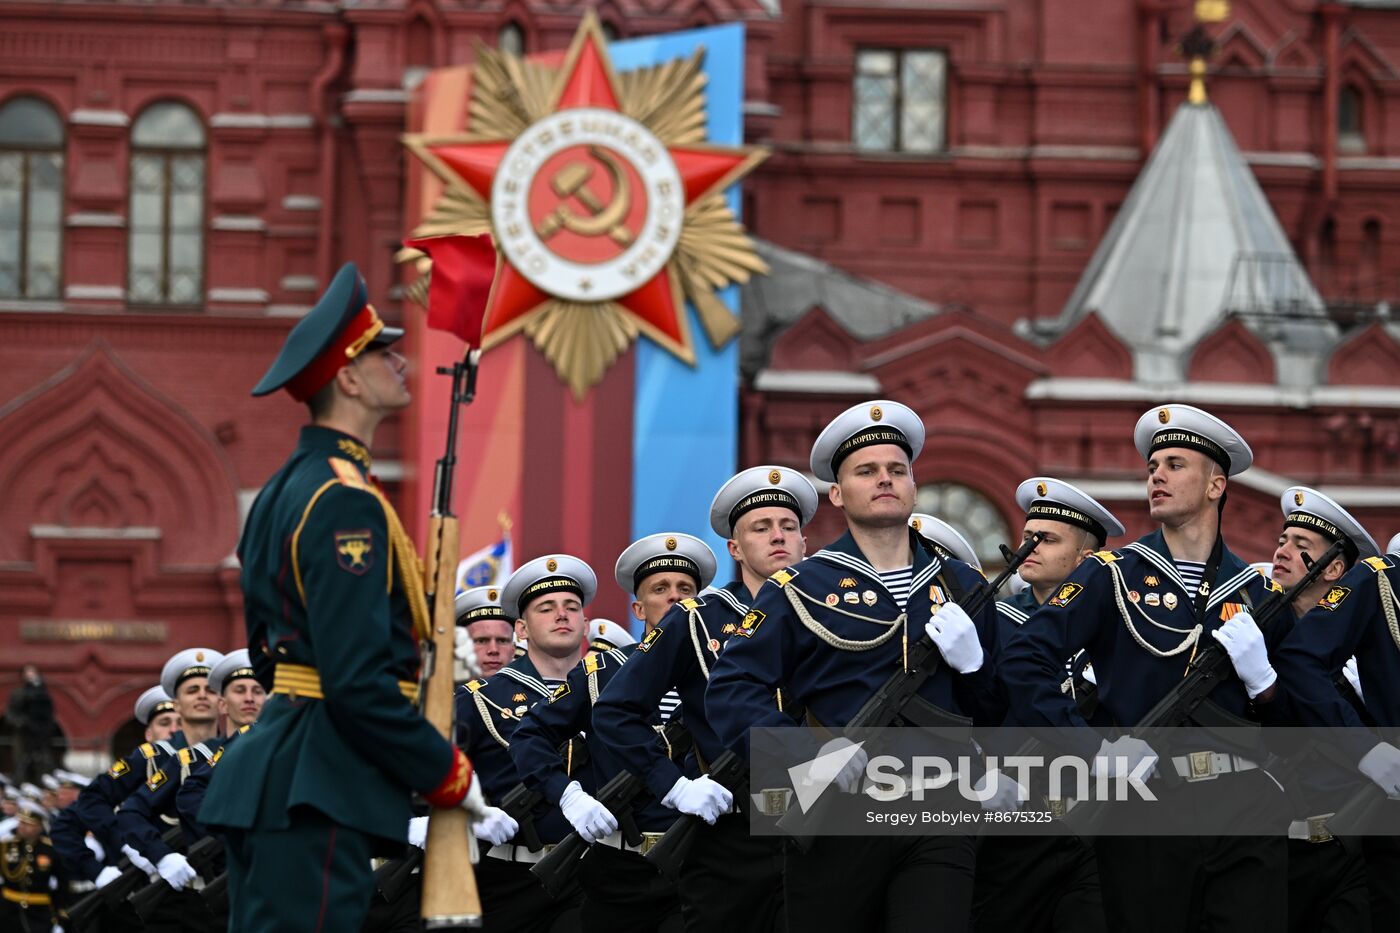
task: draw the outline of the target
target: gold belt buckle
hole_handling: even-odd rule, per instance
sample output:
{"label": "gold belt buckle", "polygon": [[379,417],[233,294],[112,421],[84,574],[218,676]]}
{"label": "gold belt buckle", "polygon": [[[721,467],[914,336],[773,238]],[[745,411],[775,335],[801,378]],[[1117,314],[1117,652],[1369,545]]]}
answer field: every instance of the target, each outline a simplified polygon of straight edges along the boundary
{"label": "gold belt buckle", "polygon": [[1189,758],[1190,780],[1201,780],[1215,777],[1213,766],[1213,753],[1208,751],[1190,753]]}
{"label": "gold belt buckle", "polygon": [[638,852],[642,855],[646,855],[661,839],[665,833],[649,832],[643,832],[641,835],[641,841]]}
{"label": "gold belt buckle", "polygon": [[1329,815],[1308,817],[1306,821],[1308,829],[1308,843],[1319,843],[1331,841],[1334,837],[1325,823]]}
{"label": "gold belt buckle", "polygon": [[788,790],[784,788],[765,788],[760,791],[762,799],[762,814],[770,817],[782,817],[788,809]]}

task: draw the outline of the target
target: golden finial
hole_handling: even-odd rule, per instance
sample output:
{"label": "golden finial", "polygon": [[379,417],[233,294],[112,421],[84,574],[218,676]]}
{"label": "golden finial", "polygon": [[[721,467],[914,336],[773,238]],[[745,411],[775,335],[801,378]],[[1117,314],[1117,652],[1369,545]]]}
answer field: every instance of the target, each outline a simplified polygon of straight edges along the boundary
{"label": "golden finial", "polygon": [[1207,71],[1206,58],[1215,50],[1214,40],[1206,33],[1202,24],[1222,22],[1230,16],[1230,5],[1228,0],[1196,0],[1194,7],[1195,26],[1181,42],[1182,52],[1188,56],[1188,71],[1190,78],[1187,100],[1191,105],[1205,105],[1208,100],[1205,81]]}

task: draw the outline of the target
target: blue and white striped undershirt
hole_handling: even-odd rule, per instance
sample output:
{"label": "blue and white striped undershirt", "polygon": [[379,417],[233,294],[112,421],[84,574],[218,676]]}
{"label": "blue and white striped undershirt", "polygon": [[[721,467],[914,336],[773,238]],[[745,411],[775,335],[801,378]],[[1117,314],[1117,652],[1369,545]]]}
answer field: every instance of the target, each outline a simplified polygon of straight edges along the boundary
{"label": "blue and white striped undershirt", "polygon": [[1174,560],[1175,565],[1189,593],[1193,595],[1197,592],[1202,581],[1205,569],[1205,562],[1199,562],[1180,560]]}
{"label": "blue and white striped undershirt", "polygon": [[908,600],[913,573],[912,563],[910,566],[895,570],[878,572],[885,587],[890,592],[901,609],[905,608]]}

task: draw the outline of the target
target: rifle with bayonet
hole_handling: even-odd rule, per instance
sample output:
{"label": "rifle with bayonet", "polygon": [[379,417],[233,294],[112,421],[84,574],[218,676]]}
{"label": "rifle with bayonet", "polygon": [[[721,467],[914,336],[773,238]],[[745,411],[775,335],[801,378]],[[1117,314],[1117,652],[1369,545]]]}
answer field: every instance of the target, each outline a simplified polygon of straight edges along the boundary
{"label": "rifle with bayonet", "polygon": [[[633,811],[635,802],[644,792],[644,785],[632,772],[622,771],[609,780],[596,795],[596,799],[617,818],[622,837],[628,846],[640,847],[642,838],[636,824]],[[579,860],[590,845],[576,832],[572,832],[530,869],[550,897],[557,898],[564,892],[577,869]],[[685,727],[674,719],[665,726],[662,738],[674,756],[683,756],[690,744],[691,738]]]}
{"label": "rifle with bayonet", "polygon": [[[1208,700],[1211,693],[1234,673],[1233,663],[1224,647],[1211,638],[1208,644],[1199,647],[1183,678],[1149,710],[1131,731],[1132,735],[1146,739],[1143,733],[1183,726],[1205,712],[1211,720],[1200,725],[1252,726]],[[1252,614],[1257,626],[1264,632],[1282,613],[1289,611],[1294,600],[1311,586],[1331,562],[1343,554],[1343,541],[1334,542],[1317,561],[1303,554],[1306,570],[1303,576],[1286,590],[1275,590],[1255,608]],[[1081,835],[1091,834],[1103,812],[1102,801],[1084,800],[1065,815],[1065,822]],[[1175,786],[1181,779],[1170,767],[1158,768],[1158,775],[1166,786]]]}

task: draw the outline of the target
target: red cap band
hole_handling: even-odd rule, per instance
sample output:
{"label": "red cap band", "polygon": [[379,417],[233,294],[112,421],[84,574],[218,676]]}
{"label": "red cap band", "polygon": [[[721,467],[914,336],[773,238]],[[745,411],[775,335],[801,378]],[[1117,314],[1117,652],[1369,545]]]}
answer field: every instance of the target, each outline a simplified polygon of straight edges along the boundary
{"label": "red cap band", "polygon": [[339,370],[358,356],[375,336],[385,327],[372,305],[366,304],[350,321],[332,343],[296,376],[286,384],[287,391],[298,401],[305,402],[331,381]]}

